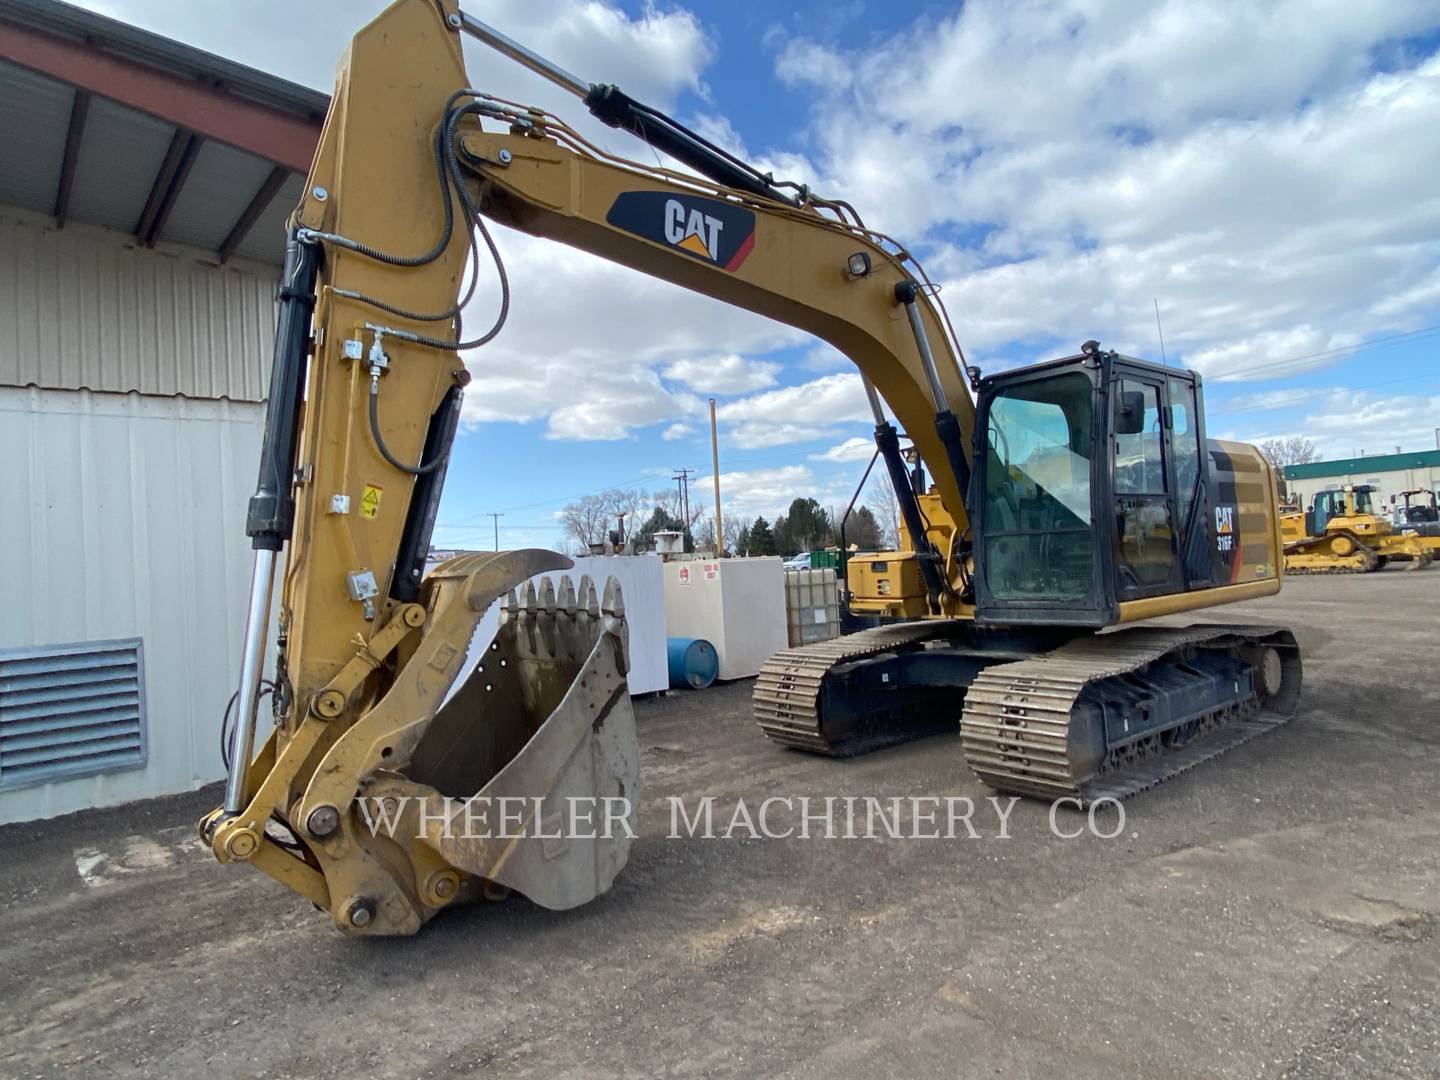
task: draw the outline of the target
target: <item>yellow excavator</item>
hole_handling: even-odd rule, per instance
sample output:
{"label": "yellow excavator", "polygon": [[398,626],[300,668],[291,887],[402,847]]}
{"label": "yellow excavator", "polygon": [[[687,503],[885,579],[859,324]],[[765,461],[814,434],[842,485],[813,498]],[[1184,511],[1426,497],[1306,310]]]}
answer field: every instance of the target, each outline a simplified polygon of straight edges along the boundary
{"label": "yellow excavator", "polygon": [[[964,758],[985,782],[1004,791],[1090,800],[1133,792],[1285,721],[1295,710],[1301,675],[1296,641],[1285,628],[1248,625],[1106,628],[1277,593],[1283,573],[1275,475],[1254,447],[1206,438],[1199,377],[1086,343],[1075,355],[985,378],[966,366],[935,286],[905,247],[866,226],[850,204],[764,174],[614,86],[584,82],[442,0],[399,0],[355,36],[343,61],[315,160],[290,226],[260,474],[246,521],[255,556],[240,681],[224,733],[229,765],[223,804],[200,822],[201,837],[221,862],[248,862],[312,901],[351,935],[406,935],[454,902],[513,889],[550,908],[573,907],[606,890],[625,864],[633,831],[639,757],[628,695],[625,608],[615,583],[572,582],[563,556],[534,550],[460,556],[426,572],[425,559],[468,375],[461,355],[494,339],[508,313],[509,287],[487,220],[549,238],[808,331],[839,348],[858,366],[874,414],[876,446],[900,502],[907,545],[902,568],[875,570],[872,591],[904,619],[771,659],[754,687],[756,720],[784,745],[843,755],[962,723]],[[574,93],[597,118],[646,142],[682,167],[637,164],[602,150],[556,116],[475,89],[461,55],[468,34]],[[498,315],[476,330],[460,319],[487,263],[500,280]],[[500,602],[500,630],[460,680],[481,614]],[[901,428],[933,479],[929,492],[909,474],[898,447]],[[267,696],[275,730],[258,739],[260,704]]]}
{"label": "yellow excavator", "polygon": [[1425,569],[1440,552],[1440,539],[1422,537],[1413,530],[1402,531],[1374,511],[1373,486],[1361,484],[1323,489],[1317,493],[1310,507],[1303,511],[1297,506],[1281,506],[1280,525],[1284,545],[1286,574],[1367,573],[1382,569],[1390,562],[1404,563],[1407,570]]}

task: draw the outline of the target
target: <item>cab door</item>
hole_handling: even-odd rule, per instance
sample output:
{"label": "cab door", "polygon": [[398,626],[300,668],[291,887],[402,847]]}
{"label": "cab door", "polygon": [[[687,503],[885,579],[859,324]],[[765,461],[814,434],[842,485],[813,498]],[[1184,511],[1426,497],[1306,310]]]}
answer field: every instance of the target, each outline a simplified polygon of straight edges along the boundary
{"label": "cab door", "polygon": [[1213,555],[1214,542],[1207,526],[1209,518],[1208,456],[1205,452],[1204,422],[1196,376],[1188,371],[1167,374],[1168,405],[1163,418],[1166,437],[1164,449],[1167,459],[1167,475],[1175,492],[1174,508],[1181,565],[1186,589],[1206,588],[1216,584]]}
{"label": "cab door", "polygon": [[1169,395],[1165,377],[1154,372],[1117,366],[1111,370],[1111,464],[1118,598],[1121,602],[1183,591],[1185,587],[1180,558],[1181,542],[1175,470],[1167,423]]}

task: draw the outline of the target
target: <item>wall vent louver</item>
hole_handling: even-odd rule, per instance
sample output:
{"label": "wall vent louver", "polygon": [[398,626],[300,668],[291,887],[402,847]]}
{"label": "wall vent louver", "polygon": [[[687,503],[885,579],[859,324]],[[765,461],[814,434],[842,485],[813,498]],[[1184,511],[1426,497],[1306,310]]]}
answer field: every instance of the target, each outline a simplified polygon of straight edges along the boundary
{"label": "wall vent louver", "polygon": [[0,649],[0,790],[32,786],[57,780],[142,767],[147,760],[143,652],[140,638],[17,649]]}

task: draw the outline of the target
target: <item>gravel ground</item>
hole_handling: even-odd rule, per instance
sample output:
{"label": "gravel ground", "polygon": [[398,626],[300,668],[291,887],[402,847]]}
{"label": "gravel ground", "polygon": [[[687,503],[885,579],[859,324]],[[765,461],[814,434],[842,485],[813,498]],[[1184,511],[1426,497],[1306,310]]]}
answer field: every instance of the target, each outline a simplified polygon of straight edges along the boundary
{"label": "gravel ground", "polygon": [[[963,768],[957,737],[938,737],[848,762],[824,761],[768,745],[749,721],[749,682],[637,702],[645,802],[629,865],[610,894],[575,912],[549,913],[518,899],[448,911],[412,940],[348,940],[308,905],[256,871],[217,865],[192,839],[192,822],[216,800],[215,791],[0,830],[0,1001],[5,1002],[0,1076],[606,1076],[1189,1077],[1375,1078],[1440,1076],[1440,817],[1433,800],[1440,749],[1440,567],[1429,572],[1289,580],[1282,598],[1236,606],[1212,617],[1293,625],[1307,657],[1304,702],[1293,723],[1128,802],[1124,832],[1114,839],[1054,837],[1043,804],[1016,805],[1003,840],[982,788]],[[774,795],[974,798],[979,839],[670,839],[669,797],[715,796],[717,808]]]}

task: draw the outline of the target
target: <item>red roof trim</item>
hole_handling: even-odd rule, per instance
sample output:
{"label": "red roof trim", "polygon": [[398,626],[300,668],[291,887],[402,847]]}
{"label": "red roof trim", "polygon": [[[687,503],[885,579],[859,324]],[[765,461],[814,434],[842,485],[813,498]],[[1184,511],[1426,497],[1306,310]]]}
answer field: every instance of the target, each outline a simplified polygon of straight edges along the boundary
{"label": "red roof trim", "polygon": [[141,65],[87,46],[13,24],[0,22],[0,57],[135,109],[306,174],[309,169],[321,131],[321,122],[289,114],[228,94],[223,90]]}

